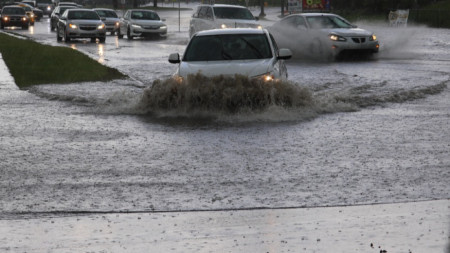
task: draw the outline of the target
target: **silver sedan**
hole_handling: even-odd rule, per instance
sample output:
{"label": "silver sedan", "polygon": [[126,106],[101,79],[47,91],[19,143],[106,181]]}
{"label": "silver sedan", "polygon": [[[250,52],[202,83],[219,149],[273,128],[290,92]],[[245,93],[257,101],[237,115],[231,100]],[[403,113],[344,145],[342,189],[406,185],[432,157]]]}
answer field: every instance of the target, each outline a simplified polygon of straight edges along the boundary
{"label": "silver sedan", "polygon": [[304,13],[291,15],[277,22],[271,27],[268,28],[275,37],[278,43],[285,47],[291,48],[296,53],[306,55],[310,55],[318,57],[336,57],[346,52],[368,53],[371,54],[379,52],[379,43],[374,33],[357,27],[345,19],[335,14],[323,13]]}

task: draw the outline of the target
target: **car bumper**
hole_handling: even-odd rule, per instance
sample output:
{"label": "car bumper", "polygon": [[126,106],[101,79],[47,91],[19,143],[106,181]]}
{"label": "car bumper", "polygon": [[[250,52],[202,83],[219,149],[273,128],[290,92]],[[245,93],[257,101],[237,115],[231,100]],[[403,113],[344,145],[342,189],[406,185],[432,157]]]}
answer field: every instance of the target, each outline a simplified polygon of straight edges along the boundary
{"label": "car bumper", "polygon": [[131,35],[134,36],[149,36],[157,34],[162,35],[164,35],[163,36],[167,34],[167,28],[163,29],[159,28],[155,29],[149,28],[149,29],[141,27],[142,28],[133,27],[131,30]]}
{"label": "car bumper", "polygon": [[117,32],[118,30],[118,26],[114,25],[106,25],[106,31],[109,32]]}
{"label": "car bumper", "polygon": [[364,52],[362,51],[376,53],[379,51],[379,45],[378,41],[372,41],[364,40],[366,41],[359,40],[355,40],[351,39],[345,42],[336,42],[332,43],[332,46],[331,46],[334,51],[334,52],[339,53],[343,51],[359,51]]}
{"label": "car bumper", "polygon": [[28,20],[24,21],[20,20],[12,20],[4,21],[2,20],[1,24],[3,25],[1,26],[8,27],[12,27],[14,26],[21,27],[29,25],[29,21]]}
{"label": "car bumper", "polygon": [[105,37],[106,35],[106,30],[104,29],[100,31],[96,30],[92,31],[88,31],[80,29],[75,30],[73,29],[68,29],[67,32],[67,36],[71,38],[96,38]]}

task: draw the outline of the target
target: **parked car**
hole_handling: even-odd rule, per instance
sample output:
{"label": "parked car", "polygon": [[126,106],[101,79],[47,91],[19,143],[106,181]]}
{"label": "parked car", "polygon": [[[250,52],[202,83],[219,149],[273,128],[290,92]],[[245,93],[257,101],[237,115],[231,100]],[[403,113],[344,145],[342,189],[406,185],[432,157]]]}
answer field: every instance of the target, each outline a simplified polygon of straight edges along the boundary
{"label": "parked car", "polygon": [[53,11],[50,17],[50,30],[53,31],[56,29],[58,21],[59,21],[59,17],[63,14],[65,10],[70,9],[75,9],[78,7],[70,6],[57,6]]}
{"label": "parked car", "polygon": [[93,10],[97,12],[97,13],[102,19],[106,26],[106,30],[112,34],[110,35],[113,35],[117,32],[119,28],[119,24],[120,20],[117,14],[114,10],[110,9],[100,8],[94,8]]}
{"label": "parked car", "polygon": [[36,7],[36,5],[35,1],[21,1],[20,3],[29,5],[31,7],[35,17],[36,21],[40,21],[41,18],[43,18],[43,11],[40,9]]}
{"label": "parked car", "polygon": [[146,37],[158,35],[164,38],[167,34],[167,26],[159,16],[156,12],[150,10],[138,9],[131,9],[133,10],[128,10],[120,21],[119,29],[117,33],[119,38],[123,38],[124,33],[126,33],[128,39],[132,39],[135,37]]}
{"label": "parked car", "polygon": [[54,5],[52,0],[36,0],[36,7],[42,10],[44,14],[44,15],[48,15],[49,18],[55,6]]}
{"label": "parked car", "polygon": [[92,10],[88,9],[67,9],[60,17],[57,26],[56,30],[57,41],[61,41],[63,37],[65,41],[68,42],[72,39],[85,38],[90,38],[92,43],[98,38],[101,43],[105,42],[106,36],[106,27],[96,12]]}
{"label": "parked car", "polygon": [[250,78],[260,78],[266,81],[281,80],[286,80],[288,75],[284,60],[291,58],[291,51],[288,49],[279,49],[275,41],[268,31],[264,29],[255,29],[243,28],[241,29],[218,29],[198,32],[191,38],[181,59],[179,53],[174,53],[169,56],[169,63],[180,64],[174,77],[179,78],[185,78],[191,74],[196,74],[200,72],[206,76],[210,76],[226,75],[233,76],[237,74],[247,76]]}
{"label": "parked car", "polygon": [[32,25],[34,25],[35,21],[36,21],[34,13],[32,7],[26,4],[21,3],[17,3],[15,4],[23,8],[24,9],[29,20],[29,24]]}
{"label": "parked car", "polygon": [[255,18],[251,12],[246,8],[242,6],[233,5],[217,4],[212,5],[199,5],[196,10],[193,14],[190,21],[189,30],[189,36],[192,37],[196,32],[204,30],[226,28],[257,28],[261,29],[263,27],[257,22],[258,18]]}
{"label": "parked car", "polygon": [[268,28],[277,40],[281,46],[294,49],[301,54],[312,54],[319,57],[334,58],[347,51],[367,53],[373,54],[379,52],[379,43],[374,33],[357,27],[342,17],[335,14],[325,13],[304,13],[302,14],[294,14],[284,18]]}
{"label": "parked car", "polygon": [[23,29],[28,29],[30,21],[25,11],[22,7],[18,6],[6,6],[2,8],[1,13],[1,19],[0,28],[3,29],[6,27],[20,27]]}

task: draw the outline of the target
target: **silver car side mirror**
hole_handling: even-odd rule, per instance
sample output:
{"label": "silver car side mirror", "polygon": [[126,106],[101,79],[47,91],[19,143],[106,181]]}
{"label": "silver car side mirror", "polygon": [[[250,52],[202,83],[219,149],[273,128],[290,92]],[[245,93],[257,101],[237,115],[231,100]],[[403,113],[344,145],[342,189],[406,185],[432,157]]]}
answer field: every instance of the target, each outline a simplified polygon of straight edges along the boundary
{"label": "silver car side mirror", "polygon": [[290,49],[281,48],[283,49],[279,49],[279,51],[277,59],[279,59],[286,60],[291,58],[292,57],[292,53]]}
{"label": "silver car side mirror", "polygon": [[169,55],[169,59],[168,59],[170,63],[175,64],[182,62],[180,60],[180,55],[177,53],[173,53]]}

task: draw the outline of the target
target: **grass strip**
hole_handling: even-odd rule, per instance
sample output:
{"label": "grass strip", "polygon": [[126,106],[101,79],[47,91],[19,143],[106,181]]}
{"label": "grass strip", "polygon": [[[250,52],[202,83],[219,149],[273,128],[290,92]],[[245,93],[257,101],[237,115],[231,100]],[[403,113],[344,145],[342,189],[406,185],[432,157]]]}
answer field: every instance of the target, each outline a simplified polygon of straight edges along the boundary
{"label": "grass strip", "polygon": [[20,39],[0,32],[0,52],[6,64],[15,80],[16,85],[22,89],[32,85],[47,84],[57,84],[98,81],[108,81],[127,77],[115,69],[103,65],[79,51],[66,47],[58,47],[41,44],[29,39]]}

